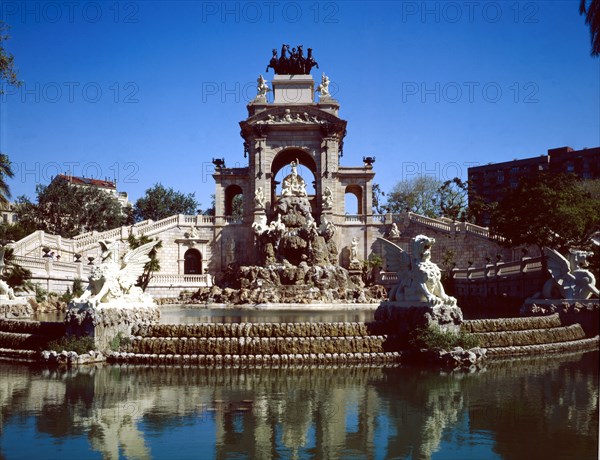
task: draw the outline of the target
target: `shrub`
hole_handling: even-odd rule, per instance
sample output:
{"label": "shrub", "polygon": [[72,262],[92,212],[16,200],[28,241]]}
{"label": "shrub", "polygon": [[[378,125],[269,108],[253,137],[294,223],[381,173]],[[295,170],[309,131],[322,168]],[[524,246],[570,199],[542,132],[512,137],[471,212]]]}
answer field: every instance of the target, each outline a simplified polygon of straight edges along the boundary
{"label": "shrub", "polygon": [[120,332],[109,342],[109,346],[112,351],[119,351],[120,347],[123,345],[127,345],[131,342],[131,338],[127,336],[126,336],[121,332]]}
{"label": "shrub", "polygon": [[416,349],[443,350],[450,350],[456,347],[461,347],[467,349],[478,347],[480,343],[478,337],[468,333],[461,331],[457,333],[442,330],[437,326],[430,326],[417,329],[411,332],[409,336],[409,344]]}
{"label": "shrub", "polygon": [[84,354],[90,351],[95,349],[94,339],[91,337],[70,337],[64,336],[59,339],[55,340],[48,343],[48,349],[55,351],[59,353],[63,351],[73,351],[79,354]]}

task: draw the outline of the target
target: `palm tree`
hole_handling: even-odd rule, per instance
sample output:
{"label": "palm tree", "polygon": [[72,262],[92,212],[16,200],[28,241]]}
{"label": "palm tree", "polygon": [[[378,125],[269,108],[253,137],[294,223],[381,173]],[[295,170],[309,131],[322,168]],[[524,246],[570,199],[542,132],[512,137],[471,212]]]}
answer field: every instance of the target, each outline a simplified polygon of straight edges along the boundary
{"label": "palm tree", "polygon": [[14,175],[12,168],[11,163],[8,156],[0,153],[0,206],[7,206],[9,203],[8,197],[9,199],[11,196],[10,190],[5,178],[12,178]]}
{"label": "palm tree", "polygon": [[589,25],[590,29],[592,47],[591,56],[600,56],[600,0],[591,0],[586,6],[587,0],[581,0],[579,9],[580,15],[585,15],[586,17],[585,23]]}

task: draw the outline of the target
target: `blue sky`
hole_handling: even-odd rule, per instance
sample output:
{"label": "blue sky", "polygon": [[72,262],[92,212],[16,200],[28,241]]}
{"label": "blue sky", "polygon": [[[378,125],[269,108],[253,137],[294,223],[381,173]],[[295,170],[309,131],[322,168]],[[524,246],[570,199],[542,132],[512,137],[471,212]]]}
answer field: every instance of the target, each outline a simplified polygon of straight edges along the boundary
{"label": "blue sky", "polygon": [[133,201],[157,181],[195,196],[206,207],[214,190],[211,158],[225,157],[228,166],[246,165],[238,123],[247,116],[246,105],[254,95],[257,74],[264,73],[273,49],[284,43],[312,48],[321,69],[312,71],[316,81],[323,71],[331,78],[334,95],[341,103],[340,116],[349,122],[342,165],[361,165],[363,155],[375,156],[376,181],[389,191],[397,181],[423,173],[443,179],[467,175],[467,166],[545,154],[547,149],[568,145],[577,149],[600,146],[600,59],[590,57],[589,31],[578,11],[578,1],[502,2],[242,2],[41,2],[1,1],[0,18],[12,26],[8,48],[14,55],[24,85],[19,91],[8,87],[0,100],[0,150],[14,162],[15,178],[10,181],[13,197],[24,194],[34,197],[36,183],[46,184],[55,173],[69,171],[78,176],[117,178],[120,191],[127,191]]}

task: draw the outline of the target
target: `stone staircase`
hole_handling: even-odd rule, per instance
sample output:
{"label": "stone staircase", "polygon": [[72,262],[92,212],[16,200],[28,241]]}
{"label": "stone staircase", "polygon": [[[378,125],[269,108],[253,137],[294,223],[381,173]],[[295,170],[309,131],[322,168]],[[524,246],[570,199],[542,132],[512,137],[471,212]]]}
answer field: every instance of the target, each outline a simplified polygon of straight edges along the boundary
{"label": "stone staircase", "polygon": [[487,348],[487,357],[498,357],[578,351],[584,351],[598,349],[600,343],[599,336],[588,338],[580,324],[563,325],[558,313],[548,316],[473,320],[467,320],[462,323],[461,330],[477,336],[480,340],[482,348]]}
{"label": "stone staircase", "polygon": [[65,333],[65,327],[63,323],[58,323],[14,320],[0,320],[0,360],[5,359],[13,361],[37,361],[41,350],[47,349],[48,342],[61,338]]}
{"label": "stone staircase", "polygon": [[329,364],[394,364],[399,362],[401,357],[394,337],[386,335],[380,323],[339,322],[335,323],[211,323],[176,325],[147,325],[134,328],[132,339],[120,345],[120,350],[108,356],[108,362],[149,364],[244,365]]}

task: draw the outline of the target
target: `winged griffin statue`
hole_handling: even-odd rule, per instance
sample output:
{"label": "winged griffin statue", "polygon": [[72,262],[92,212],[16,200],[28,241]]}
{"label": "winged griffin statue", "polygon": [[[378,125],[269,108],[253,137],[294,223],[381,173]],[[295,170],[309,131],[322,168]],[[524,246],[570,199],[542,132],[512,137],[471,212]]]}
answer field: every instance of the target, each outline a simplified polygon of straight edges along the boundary
{"label": "winged griffin statue", "polygon": [[73,304],[87,303],[93,306],[104,306],[117,300],[120,306],[125,307],[129,304],[152,303],[151,297],[135,285],[139,277],[143,274],[145,264],[150,261],[149,253],[158,242],[152,241],[126,253],[121,263],[119,263],[118,248],[118,243],[112,240],[101,240],[99,242],[102,248],[101,263],[92,269],[89,279],[89,284],[82,296],[73,300]]}
{"label": "winged griffin statue", "polygon": [[430,260],[431,256],[431,248],[436,240],[423,235],[419,235],[411,240],[412,258],[400,247],[388,240],[380,237],[378,239],[383,245],[388,269],[397,272],[398,284],[389,292],[389,300],[393,302],[425,302],[432,306],[456,306],[456,299],[446,294],[441,282],[441,272],[438,266]]}
{"label": "winged griffin statue", "polygon": [[548,269],[553,278],[545,283],[542,290],[543,296],[548,299],[555,298],[557,288],[562,298],[570,300],[575,299],[589,299],[593,296],[599,296],[599,291],[595,285],[596,281],[594,276],[590,271],[585,268],[588,266],[587,258],[593,254],[592,252],[577,250],[569,250],[569,261],[555,250],[545,247],[544,252],[547,259]]}

